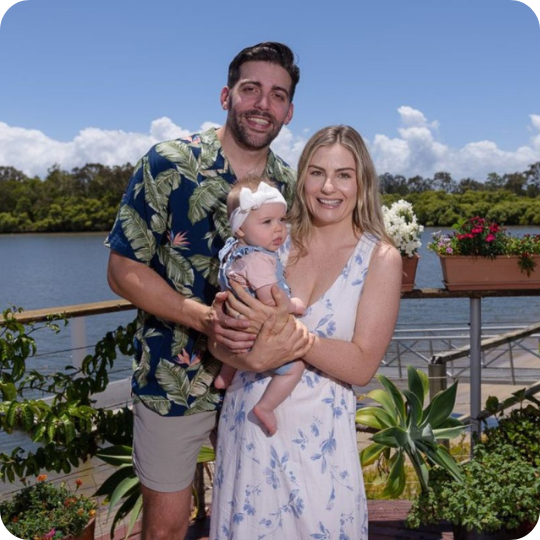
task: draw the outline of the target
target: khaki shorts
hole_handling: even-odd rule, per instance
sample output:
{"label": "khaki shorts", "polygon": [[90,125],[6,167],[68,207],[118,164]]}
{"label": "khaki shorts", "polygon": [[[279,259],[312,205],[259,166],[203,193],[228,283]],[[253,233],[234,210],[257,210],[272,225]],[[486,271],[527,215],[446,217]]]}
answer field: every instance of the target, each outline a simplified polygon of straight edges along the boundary
{"label": "khaki shorts", "polygon": [[164,417],[154,412],[140,402],[133,405],[134,424],[133,447],[133,462],[135,471],[142,484],[146,487],[159,492],[178,492],[189,486],[192,482],[195,474],[197,458],[202,445],[208,441],[210,434],[215,427],[217,414],[215,411],[198,413],[190,416],[180,417]]}

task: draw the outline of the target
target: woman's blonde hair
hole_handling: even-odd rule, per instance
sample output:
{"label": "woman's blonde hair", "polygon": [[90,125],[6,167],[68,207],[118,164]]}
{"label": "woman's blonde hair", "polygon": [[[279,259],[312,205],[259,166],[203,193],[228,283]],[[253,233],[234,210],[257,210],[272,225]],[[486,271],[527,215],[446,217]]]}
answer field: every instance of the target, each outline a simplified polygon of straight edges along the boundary
{"label": "woman's blonde hair", "polygon": [[322,147],[328,147],[338,144],[350,151],[355,160],[357,172],[356,178],[358,190],[358,199],[353,214],[353,224],[355,231],[358,235],[367,232],[392,245],[392,241],[385,230],[380,200],[378,178],[375,168],[366,146],[360,134],[352,127],[345,125],[338,125],[323,128],[314,134],[307,143],[303,150],[299,160],[296,193],[289,215],[289,219],[291,226],[291,238],[300,256],[306,253],[304,246],[312,231],[312,225],[310,213],[305,198],[305,184],[309,165],[316,151]]}

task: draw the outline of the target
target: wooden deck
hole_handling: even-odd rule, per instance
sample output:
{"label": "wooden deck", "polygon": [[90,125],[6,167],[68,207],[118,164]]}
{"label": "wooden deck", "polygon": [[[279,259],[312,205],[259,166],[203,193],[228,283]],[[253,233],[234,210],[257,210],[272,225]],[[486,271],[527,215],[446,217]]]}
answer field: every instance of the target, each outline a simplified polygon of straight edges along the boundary
{"label": "wooden deck", "polygon": [[[445,540],[453,540],[454,536],[450,525],[442,524],[438,526],[426,527],[416,530],[406,529],[403,523],[410,508],[410,502],[405,500],[393,501],[374,500],[368,502],[369,524],[369,540]],[[210,517],[205,518],[207,519],[191,522],[186,540],[208,540]],[[140,529],[137,525],[129,540],[140,540]],[[117,531],[114,537],[120,539],[124,537],[122,528]],[[95,540],[109,540],[109,534],[99,537]],[[287,539],[284,535],[283,540],[305,540],[303,539]]]}

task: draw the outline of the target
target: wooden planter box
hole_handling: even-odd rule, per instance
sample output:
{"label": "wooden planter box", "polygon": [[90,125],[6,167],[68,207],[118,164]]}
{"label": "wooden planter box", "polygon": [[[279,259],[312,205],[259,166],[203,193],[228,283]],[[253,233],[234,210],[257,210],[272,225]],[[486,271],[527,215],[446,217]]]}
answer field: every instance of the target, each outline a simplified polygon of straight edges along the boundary
{"label": "wooden planter box", "polygon": [[517,256],[502,256],[492,259],[482,257],[454,256],[440,256],[444,283],[447,289],[451,291],[476,290],[532,289],[540,287],[540,255],[532,256],[538,265],[529,277],[519,269]]}

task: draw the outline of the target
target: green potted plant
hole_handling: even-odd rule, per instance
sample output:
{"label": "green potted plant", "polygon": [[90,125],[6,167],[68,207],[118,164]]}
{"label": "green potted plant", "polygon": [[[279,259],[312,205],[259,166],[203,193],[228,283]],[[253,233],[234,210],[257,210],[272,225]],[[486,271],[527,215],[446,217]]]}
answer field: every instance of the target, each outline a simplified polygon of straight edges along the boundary
{"label": "green potted plant", "polygon": [[[492,396],[486,402],[486,412],[498,413],[496,425],[486,428],[479,441],[475,445],[472,460],[459,464],[463,480],[459,485],[443,470],[434,468],[429,480],[429,489],[419,494],[414,502],[406,523],[411,527],[436,523],[443,520],[454,524],[454,538],[461,540],[473,539],[498,540],[521,538],[533,529],[540,515],[540,402],[532,396],[526,397],[523,390],[513,394],[522,405],[507,413],[499,411],[501,406],[497,398]],[[525,398],[529,400],[530,404],[524,405]]]}
{"label": "green potted plant", "polygon": [[500,225],[479,216],[462,220],[453,226],[454,232],[450,234],[433,233],[433,239],[428,245],[428,249],[434,252],[440,257],[444,283],[449,290],[486,290],[540,288],[540,274],[534,271],[540,259],[540,235],[525,235],[521,237],[513,237]]}
{"label": "green potted plant", "polygon": [[429,467],[436,465],[442,466],[457,483],[461,480],[461,473],[457,464],[445,446],[438,441],[451,439],[459,435],[465,427],[461,422],[451,416],[455,402],[457,386],[457,381],[450,387],[434,396],[433,400],[424,408],[429,389],[428,376],[422,371],[409,365],[408,370],[408,388],[401,392],[393,382],[380,374],[376,376],[383,388],[373,390],[366,395],[381,406],[361,407],[356,414],[356,422],[377,431],[370,439],[374,442],[360,452],[360,459],[363,466],[367,466],[381,459],[387,464],[388,474],[383,494],[384,498],[396,498],[404,491],[406,478],[405,469],[406,457],[410,460],[418,477],[422,491],[428,491]]}
{"label": "green potted plant", "polygon": [[10,499],[0,503],[0,515],[5,526],[13,535],[21,539],[42,540],[90,540],[94,538],[96,503],[93,499],[77,493],[83,481],[77,480],[75,491],[69,490],[65,483],[55,484],[47,481],[47,475],[39,475],[34,485],[28,486],[18,492]]}
{"label": "green potted plant", "polygon": [[413,290],[414,282],[418,260],[418,250],[421,246],[420,238],[423,231],[424,227],[418,223],[412,204],[404,200],[400,200],[394,203],[389,207],[383,205],[382,210],[386,233],[392,238],[396,247],[400,252],[402,256],[403,266],[403,272],[402,291],[404,292]]}
{"label": "green potted plant", "polygon": [[540,514],[540,477],[539,470],[523,459],[513,446],[506,444],[499,447],[497,452],[488,451],[483,444],[478,444],[474,451],[474,458],[460,466],[462,473],[463,481],[458,484],[443,470],[433,469],[429,482],[429,490],[421,492],[413,502],[407,521],[409,527],[415,528],[421,525],[434,524],[444,521],[452,523],[454,527],[454,539],[459,540],[479,539],[486,540],[508,540],[522,537],[532,530],[531,524],[535,524]]}

